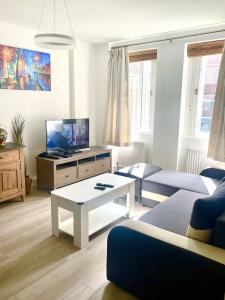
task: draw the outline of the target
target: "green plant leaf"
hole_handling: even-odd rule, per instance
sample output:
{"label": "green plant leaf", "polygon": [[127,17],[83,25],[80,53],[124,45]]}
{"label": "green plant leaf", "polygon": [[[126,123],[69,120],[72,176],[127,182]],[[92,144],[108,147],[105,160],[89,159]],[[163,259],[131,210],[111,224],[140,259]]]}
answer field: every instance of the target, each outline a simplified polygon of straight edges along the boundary
{"label": "green plant leaf", "polygon": [[12,130],[13,142],[19,145],[23,145],[23,133],[25,125],[25,119],[20,115],[22,114],[19,114],[15,116],[12,122]]}

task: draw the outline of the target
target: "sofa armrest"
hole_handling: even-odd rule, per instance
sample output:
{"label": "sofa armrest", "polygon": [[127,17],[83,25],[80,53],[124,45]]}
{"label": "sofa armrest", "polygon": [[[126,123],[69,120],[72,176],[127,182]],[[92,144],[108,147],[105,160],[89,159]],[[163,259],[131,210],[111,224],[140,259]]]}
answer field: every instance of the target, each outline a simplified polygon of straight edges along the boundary
{"label": "sofa armrest", "polygon": [[214,232],[214,245],[215,245],[221,248],[225,249],[225,211],[223,211],[223,212],[216,220]]}
{"label": "sofa armrest", "polygon": [[208,167],[208,168],[203,169],[200,174],[201,175],[207,177],[213,178],[219,180],[223,180],[221,179],[225,177],[225,170],[221,169]]}
{"label": "sofa armrest", "polygon": [[115,284],[142,299],[187,299],[197,299],[198,294],[200,299],[210,299],[209,296],[213,299],[223,299],[225,288],[225,250],[170,232],[140,221],[127,221],[118,226],[113,228],[109,234],[107,252],[107,278]]}

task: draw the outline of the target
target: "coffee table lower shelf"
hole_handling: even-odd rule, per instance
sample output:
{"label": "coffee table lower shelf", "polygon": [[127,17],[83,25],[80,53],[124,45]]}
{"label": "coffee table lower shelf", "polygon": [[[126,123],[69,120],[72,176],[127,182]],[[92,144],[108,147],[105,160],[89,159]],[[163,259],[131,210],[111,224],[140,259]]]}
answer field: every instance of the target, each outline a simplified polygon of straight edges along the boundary
{"label": "coffee table lower shelf", "polygon": [[[111,202],[108,203],[97,208],[89,212],[89,235],[91,235],[95,233],[101,229],[107,226],[115,221],[120,218],[127,215],[128,211],[127,207]],[[59,224],[59,229],[64,232],[72,236],[74,236],[73,227],[73,218],[71,218],[64,221]]]}

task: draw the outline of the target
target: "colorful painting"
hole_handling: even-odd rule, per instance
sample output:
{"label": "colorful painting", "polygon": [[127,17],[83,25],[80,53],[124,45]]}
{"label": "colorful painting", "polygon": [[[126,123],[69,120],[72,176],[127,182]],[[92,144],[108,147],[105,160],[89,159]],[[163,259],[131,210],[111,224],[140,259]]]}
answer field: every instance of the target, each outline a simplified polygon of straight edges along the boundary
{"label": "colorful painting", "polygon": [[26,90],[47,91],[51,91],[51,69],[50,54],[47,53],[34,51],[25,49],[12,47],[3,45],[0,45],[0,89]]}

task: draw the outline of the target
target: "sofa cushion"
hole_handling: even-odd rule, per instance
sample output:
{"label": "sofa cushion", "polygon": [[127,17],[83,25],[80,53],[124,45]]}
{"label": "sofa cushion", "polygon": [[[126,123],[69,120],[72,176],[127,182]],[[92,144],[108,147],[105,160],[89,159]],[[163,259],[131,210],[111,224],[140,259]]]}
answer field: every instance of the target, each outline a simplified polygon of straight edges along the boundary
{"label": "sofa cushion", "polygon": [[215,189],[218,184],[218,180],[194,174],[172,171],[162,170],[144,179],[143,184],[143,189],[146,189],[155,193],[159,193],[170,196],[174,193],[180,189],[186,190],[198,193],[209,195],[213,193]]}
{"label": "sofa cushion", "polygon": [[141,179],[145,178],[162,170],[160,167],[152,164],[144,163],[136,163],[136,164],[123,168],[116,172],[115,173],[115,174],[133,178],[137,179]]}
{"label": "sofa cushion", "polygon": [[214,232],[214,239],[213,244],[218,247],[225,249],[225,209],[222,213],[216,220]]}
{"label": "sofa cushion", "polygon": [[153,225],[172,232],[185,236],[187,231],[188,226],[190,222],[191,214],[194,203],[197,199],[205,197],[205,194],[196,193],[184,190],[180,190],[172,196],[152,209],[152,210],[141,217],[140,220]]}
{"label": "sofa cushion", "polygon": [[155,165],[147,163],[136,163],[136,164],[123,168],[118,171],[117,170],[114,174],[127,177],[136,179],[135,186],[135,194],[139,199],[141,203],[142,201],[142,182],[143,178],[145,178],[161,170],[161,168]]}
{"label": "sofa cushion", "polygon": [[225,209],[225,181],[224,180],[216,189],[212,196],[199,199],[196,200],[193,207],[193,212],[192,210],[190,225],[187,232],[187,236],[204,242],[213,242],[213,236],[216,220],[219,216]]}

